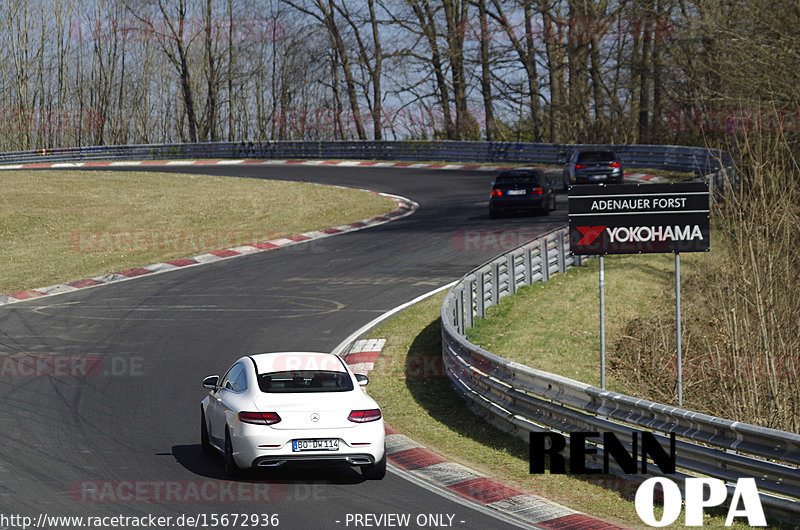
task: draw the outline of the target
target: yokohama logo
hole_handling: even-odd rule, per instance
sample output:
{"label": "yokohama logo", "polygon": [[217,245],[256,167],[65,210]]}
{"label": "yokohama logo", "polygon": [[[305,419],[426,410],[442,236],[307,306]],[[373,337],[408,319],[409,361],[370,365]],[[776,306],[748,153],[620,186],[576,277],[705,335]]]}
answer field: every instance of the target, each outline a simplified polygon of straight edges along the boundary
{"label": "yokohama logo", "polygon": [[579,245],[589,245],[594,242],[594,240],[604,232],[607,227],[605,226],[581,227],[580,226],[576,228],[582,235],[581,239],[576,243]]}
{"label": "yokohama logo", "polygon": [[[691,241],[696,239],[703,240],[702,232],[697,224],[689,226],[653,226],[619,227],[608,228],[610,243],[617,243],[679,241]],[[607,226],[594,226],[592,227],[576,227],[582,236],[577,245],[590,245],[606,230]]]}

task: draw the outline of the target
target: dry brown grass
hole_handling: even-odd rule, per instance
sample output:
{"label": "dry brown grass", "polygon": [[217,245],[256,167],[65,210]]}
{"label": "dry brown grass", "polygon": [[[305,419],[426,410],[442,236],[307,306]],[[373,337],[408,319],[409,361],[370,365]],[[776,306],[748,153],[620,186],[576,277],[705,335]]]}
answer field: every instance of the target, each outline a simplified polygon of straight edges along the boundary
{"label": "dry brown grass", "polygon": [[3,256],[0,260],[0,294],[55,284],[271,239],[351,222],[385,213],[394,207],[393,200],[370,193],[313,184],[241,178],[146,172],[87,172],[56,170],[52,171],[0,171],[0,242]]}
{"label": "dry brown grass", "polygon": [[[702,259],[684,276],[685,312],[683,347],[684,357],[684,407],[740,421],[793,432],[800,430],[800,265],[800,246],[796,240],[800,231],[800,190],[797,183],[798,167],[792,151],[785,140],[763,137],[751,143],[747,137],[741,148],[741,185],[715,206],[715,233],[722,235],[713,254]],[[675,403],[675,386],[660,376],[666,371],[675,373],[674,315],[662,309],[647,319],[630,322],[624,339],[617,344],[614,366],[619,378],[627,380],[633,393],[661,402]]]}

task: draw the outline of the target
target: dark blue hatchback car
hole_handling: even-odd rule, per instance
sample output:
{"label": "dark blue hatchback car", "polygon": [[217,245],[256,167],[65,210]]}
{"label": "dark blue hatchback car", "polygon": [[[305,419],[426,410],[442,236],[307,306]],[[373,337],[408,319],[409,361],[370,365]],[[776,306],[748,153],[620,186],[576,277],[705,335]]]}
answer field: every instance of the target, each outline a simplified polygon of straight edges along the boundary
{"label": "dark blue hatchback car", "polygon": [[495,218],[503,214],[518,211],[534,211],[545,215],[556,208],[556,195],[552,182],[538,169],[520,168],[501,172],[497,176],[493,184],[489,205],[490,217]]}

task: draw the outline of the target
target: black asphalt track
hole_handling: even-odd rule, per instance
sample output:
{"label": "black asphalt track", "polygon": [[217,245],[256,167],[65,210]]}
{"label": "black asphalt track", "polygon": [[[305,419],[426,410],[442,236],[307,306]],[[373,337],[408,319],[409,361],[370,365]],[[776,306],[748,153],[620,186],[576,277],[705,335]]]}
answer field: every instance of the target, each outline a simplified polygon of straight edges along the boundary
{"label": "black asphalt track", "polygon": [[[0,355],[53,356],[80,367],[43,368],[34,375],[0,373],[0,527],[12,527],[1,515],[172,516],[205,514],[211,528],[210,514],[278,514],[280,528],[348,528],[391,525],[392,520],[361,519],[362,525],[346,518],[355,514],[411,514],[411,527],[416,527],[418,515],[449,514],[455,528],[508,528],[508,523],[437,495],[390,472],[384,480],[365,482],[356,470],[304,470],[249,477],[237,483],[224,479],[220,459],[202,456],[199,444],[199,403],[205,393],[200,382],[205,375],[222,373],[236,358],[245,353],[280,350],[330,350],[351,333],[385,311],[455,279],[501,251],[493,237],[482,237],[481,229],[504,229],[506,245],[518,236],[542,232],[566,223],[566,197],[560,194],[557,211],[548,215],[489,220],[487,200],[492,173],[470,171],[284,166],[175,167],[173,171],[248,177],[299,180],[365,188],[403,195],[421,204],[416,214],[387,224],[284,249],[0,307]],[[79,363],[88,361],[88,372],[83,376]]]}

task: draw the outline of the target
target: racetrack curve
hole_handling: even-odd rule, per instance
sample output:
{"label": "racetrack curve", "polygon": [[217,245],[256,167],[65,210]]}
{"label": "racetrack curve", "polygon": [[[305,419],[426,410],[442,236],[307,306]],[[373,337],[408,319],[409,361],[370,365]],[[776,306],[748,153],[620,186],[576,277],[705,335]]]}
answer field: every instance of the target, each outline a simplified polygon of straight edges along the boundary
{"label": "racetrack curve", "polygon": [[507,229],[506,245],[518,235],[529,236],[566,224],[566,197],[559,194],[558,210],[548,216],[489,219],[487,200],[492,173],[473,171],[284,166],[194,166],[190,169],[161,167],[153,170],[306,181],[363,188],[402,195],[420,203],[417,213],[381,226],[290,247],[114,284],[0,307],[0,355],[51,355],[92,365],[87,375],[25,377],[18,374],[0,373],[0,514],[101,516],[154,514],[172,516],[218,513],[277,514],[283,528],[349,528],[347,514],[411,514],[411,527],[416,527],[416,515],[449,514],[454,528],[507,528],[509,523],[437,495],[390,472],[383,481],[365,482],[356,470],[280,471],[234,483],[223,478],[220,459],[202,456],[199,444],[199,415],[203,376],[222,373],[241,354],[277,350],[331,350],[344,338],[377,315],[450,281],[504,250],[480,234],[482,229]]}

